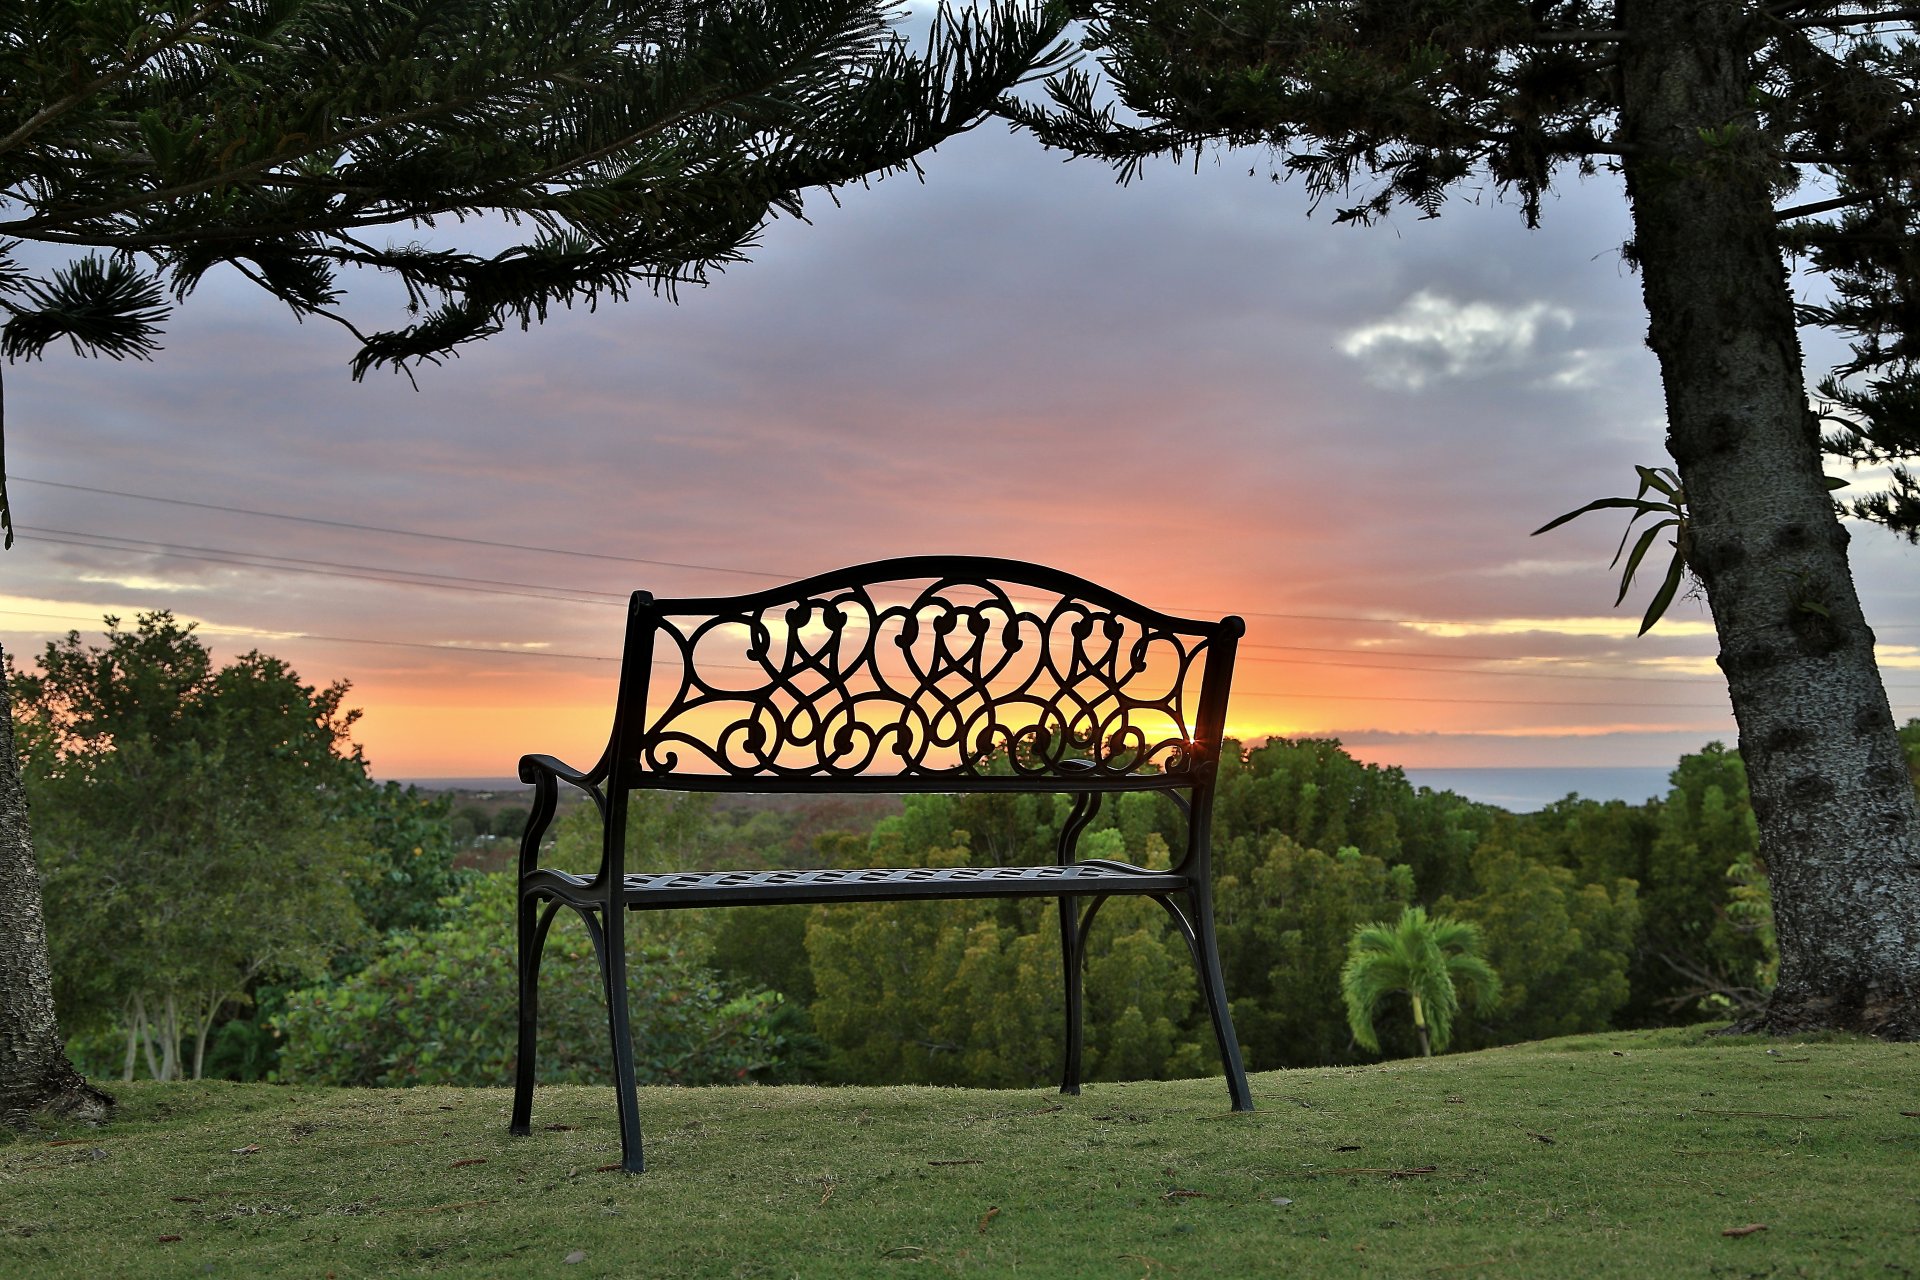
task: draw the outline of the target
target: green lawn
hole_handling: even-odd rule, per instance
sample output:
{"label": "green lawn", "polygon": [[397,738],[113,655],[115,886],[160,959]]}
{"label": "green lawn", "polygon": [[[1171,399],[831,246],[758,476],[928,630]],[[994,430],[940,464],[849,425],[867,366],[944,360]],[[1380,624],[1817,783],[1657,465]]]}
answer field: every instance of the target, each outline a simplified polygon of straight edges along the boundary
{"label": "green lawn", "polygon": [[333,1090],[216,1084],[124,1087],[122,1117],[107,1130],[0,1138],[0,1274],[8,1277],[512,1275],[595,1276],[895,1276],[957,1274],[1137,1278],[1247,1276],[1906,1276],[1920,1266],[1920,1047],[1849,1040],[1796,1043],[1669,1032],[1581,1037],[1436,1060],[1255,1075],[1256,1113],[1230,1114],[1220,1080],[1091,1085],[1082,1096],[918,1088],[646,1089],[641,1096],[650,1172],[636,1178],[605,1170],[619,1155],[607,1088],[547,1088],[537,1096],[533,1138],[508,1138],[505,1089]]}

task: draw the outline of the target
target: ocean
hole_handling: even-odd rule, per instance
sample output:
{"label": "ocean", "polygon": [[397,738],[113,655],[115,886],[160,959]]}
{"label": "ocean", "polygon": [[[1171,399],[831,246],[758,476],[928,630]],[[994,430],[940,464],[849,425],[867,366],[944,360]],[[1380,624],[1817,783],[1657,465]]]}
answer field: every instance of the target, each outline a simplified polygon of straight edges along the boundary
{"label": "ocean", "polygon": [[[1402,770],[1414,786],[1453,792],[1474,801],[1495,805],[1517,813],[1536,811],[1572,793],[1593,801],[1622,800],[1634,805],[1666,794],[1671,766],[1630,767],[1415,768]],[[433,790],[516,792],[524,787],[516,778],[498,776],[458,778],[404,778],[395,780]]]}

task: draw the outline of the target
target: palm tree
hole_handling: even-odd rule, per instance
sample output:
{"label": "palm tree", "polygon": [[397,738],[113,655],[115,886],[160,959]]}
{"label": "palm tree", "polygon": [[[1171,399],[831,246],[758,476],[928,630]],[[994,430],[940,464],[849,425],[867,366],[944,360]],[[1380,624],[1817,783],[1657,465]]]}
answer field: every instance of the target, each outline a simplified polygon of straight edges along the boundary
{"label": "palm tree", "polygon": [[1381,1050],[1373,1025],[1373,1013],[1382,998],[1401,992],[1409,997],[1423,1057],[1445,1048],[1451,1038],[1452,1022],[1464,994],[1483,1006],[1499,994],[1499,977],[1477,953],[1482,941],[1476,924],[1430,915],[1420,906],[1408,906],[1393,926],[1382,922],[1356,926],[1340,979],[1352,1034],[1361,1046],[1375,1053]]}

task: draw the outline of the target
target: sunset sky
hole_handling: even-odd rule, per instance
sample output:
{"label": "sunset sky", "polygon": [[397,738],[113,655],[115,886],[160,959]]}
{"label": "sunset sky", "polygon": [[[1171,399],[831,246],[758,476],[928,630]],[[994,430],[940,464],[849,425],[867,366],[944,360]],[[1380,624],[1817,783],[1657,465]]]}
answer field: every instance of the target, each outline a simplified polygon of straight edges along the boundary
{"label": "sunset sky", "polygon": [[[990,123],[927,159],[925,183],[895,177],[771,226],[751,261],[673,304],[650,296],[501,335],[418,378],[348,379],[349,336],[292,317],[236,280],[212,280],[178,312],[156,363],[117,365],[60,354],[6,370],[7,453],[20,540],[0,561],[0,644],[27,658],[69,627],[98,633],[101,614],[166,609],[193,620],[223,658],[254,646],[289,660],[309,682],[350,679],[366,753],[378,777],[505,776],[528,750],[589,762],[605,739],[625,593],[722,594],[881,556],[937,552],[1001,555],[1058,565],[1167,611],[1249,620],[1229,722],[1239,734],[1337,736],[1360,758],[1406,766],[1661,765],[1733,730],[1703,605],[1682,599],[1650,637],[1633,636],[1657,571],[1616,611],[1608,562],[1623,523],[1607,514],[1531,540],[1529,530],[1588,499],[1632,490],[1632,463],[1664,463],[1660,393],[1635,280],[1618,252],[1629,231],[1617,181],[1572,182],[1529,233],[1516,208],[1469,189],[1438,219],[1354,230],[1308,214],[1303,191],[1271,183],[1263,154],[1155,167],[1130,189]],[[1920,714],[1920,553],[1873,529],[1856,529],[1853,560],[1898,718]]]}

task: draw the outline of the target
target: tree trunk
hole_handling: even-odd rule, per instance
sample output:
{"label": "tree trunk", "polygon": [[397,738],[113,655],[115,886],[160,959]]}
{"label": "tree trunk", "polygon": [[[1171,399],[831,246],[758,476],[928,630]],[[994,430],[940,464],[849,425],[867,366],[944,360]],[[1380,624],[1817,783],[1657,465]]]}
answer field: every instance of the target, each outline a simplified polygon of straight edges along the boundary
{"label": "tree trunk", "polygon": [[1619,0],[1624,161],[1650,327],[1647,341],[1661,362],[1672,452],[1691,509],[1690,561],[1711,607],[1772,892],[1781,961],[1777,986],[1766,1007],[1738,1027],[1784,1034],[1832,1027],[1910,1040],[1920,1035],[1920,816],[1846,557],[1847,536],[1823,484],[1816,429],[1807,405],[1791,298],[1772,215],[1766,149],[1749,110],[1756,17],[1746,0]]}
{"label": "tree trunk", "polygon": [[0,678],[0,1120],[20,1124],[38,1112],[89,1123],[105,1120],[113,1105],[110,1097],[89,1085],[72,1067],[65,1054],[52,1001],[52,979],[43,920],[39,874],[33,857],[26,799],[14,749],[10,699],[4,678]]}
{"label": "tree trunk", "polygon": [[157,1039],[152,1018],[148,1016],[143,992],[136,992],[132,999],[133,1023],[139,1037],[150,1079],[159,1080],[163,1078],[156,1043]]}
{"label": "tree trunk", "polygon": [[1422,1057],[1432,1057],[1428,1026],[1425,1017],[1423,1003],[1419,995],[1410,993],[1412,1012]]}
{"label": "tree trunk", "polygon": [[165,1081],[174,1081],[180,1079],[179,1052],[182,1033],[175,994],[171,990],[166,994],[162,1007],[162,1056],[158,1079]]}

